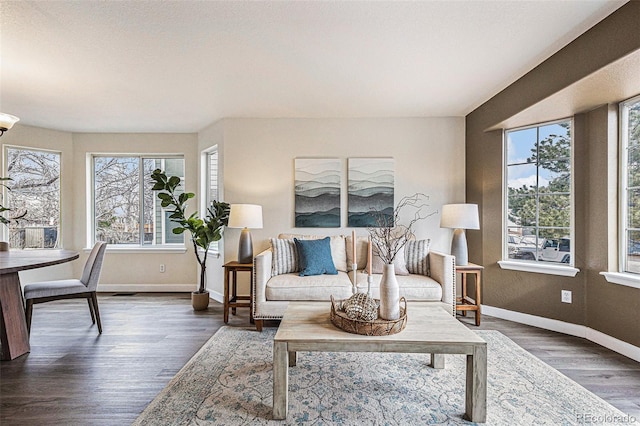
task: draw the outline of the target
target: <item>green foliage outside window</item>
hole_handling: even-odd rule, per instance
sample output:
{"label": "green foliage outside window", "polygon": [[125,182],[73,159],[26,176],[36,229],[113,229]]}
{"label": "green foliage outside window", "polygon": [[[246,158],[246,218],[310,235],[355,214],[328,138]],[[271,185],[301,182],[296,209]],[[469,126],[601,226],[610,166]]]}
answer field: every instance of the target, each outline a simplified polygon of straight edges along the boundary
{"label": "green foliage outside window", "polygon": [[622,124],[624,129],[622,137],[626,148],[626,174],[624,183],[626,194],[626,211],[627,211],[625,227],[626,241],[626,249],[624,271],[627,272],[640,273],[640,100],[636,100],[623,104]]}
{"label": "green foliage outside window", "polygon": [[[545,260],[540,257],[542,243],[545,239],[569,242],[571,227],[571,122],[545,124],[527,129],[518,129],[507,132],[507,231],[509,247],[509,257],[514,257],[518,250],[527,245],[530,256],[520,258],[531,260]],[[624,194],[622,209],[626,211],[623,223],[624,247],[621,256],[625,259],[623,271],[627,272],[640,273],[640,97],[621,104],[623,155],[626,159],[623,166],[622,182]],[[521,240],[517,236],[532,236]],[[530,179],[522,179],[525,174]]]}
{"label": "green foliage outside window", "polygon": [[629,226],[635,228],[640,228],[640,133],[640,101],[630,106],[628,110],[628,145],[627,180],[628,190],[630,191],[628,200]]}
{"label": "green foliage outside window", "polygon": [[[543,238],[559,238],[569,236],[571,225],[571,123],[567,121],[547,126],[554,131],[543,135],[544,126],[530,130],[535,130],[535,141],[522,142],[514,135],[510,142],[510,148],[515,151],[519,148],[516,144],[531,146],[527,157],[513,160],[508,165],[508,207],[507,214],[509,230],[517,234],[536,235],[540,243]],[[525,170],[529,171],[530,182],[516,186],[518,180],[512,177],[516,175],[523,174]]]}

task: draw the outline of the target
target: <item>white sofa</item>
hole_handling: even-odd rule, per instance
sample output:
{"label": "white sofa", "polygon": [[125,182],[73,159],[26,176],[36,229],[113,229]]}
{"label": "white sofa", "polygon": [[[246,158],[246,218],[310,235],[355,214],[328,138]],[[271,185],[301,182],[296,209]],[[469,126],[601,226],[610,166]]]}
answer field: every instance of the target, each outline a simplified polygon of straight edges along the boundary
{"label": "white sofa", "polygon": [[[253,316],[258,331],[262,330],[264,320],[277,320],[282,318],[289,301],[329,301],[332,294],[336,299],[345,299],[351,296],[354,290],[353,271],[351,271],[352,243],[350,236],[331,236],[332,256],[338,275],[299,276],[297,272],[274,275],[273,264],[273,247],[258,254],[254,259],[254,273],[252,278]],[[454,256],[428,250],[428,268],[426,274],[397,275],[400,295],[405,297],[408,301],[430,301],[441,304],[450,314],[455,315],[455,260]],[[355,276],[355,286],[359,292],[367,292],[367,275],[363,269],[366,265],[367,247],[367,237],[356,237],[357,269]],[[381,274],[373,274],[373,282],[371,286],[371,293],[374,298],[379,298],[379,286]],[[306,239],[320,237],[285,234],[281,234],[279,238],[291,238],[296,237]]]}

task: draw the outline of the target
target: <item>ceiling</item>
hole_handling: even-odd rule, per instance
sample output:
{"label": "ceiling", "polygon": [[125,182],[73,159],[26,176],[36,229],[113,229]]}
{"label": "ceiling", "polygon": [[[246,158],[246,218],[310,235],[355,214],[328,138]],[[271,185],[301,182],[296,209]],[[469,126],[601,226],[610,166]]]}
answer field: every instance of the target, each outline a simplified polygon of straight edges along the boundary
{"label": "ceiling", "polygon": [[19,116],[22,124],[75,132],[197,132],[222,117],[410,117],[466,115],[626,2],[609,0],[569,1],[434,1],[412,2],[382,1],[361,2],[131,1],[0,1],[0,111]]}

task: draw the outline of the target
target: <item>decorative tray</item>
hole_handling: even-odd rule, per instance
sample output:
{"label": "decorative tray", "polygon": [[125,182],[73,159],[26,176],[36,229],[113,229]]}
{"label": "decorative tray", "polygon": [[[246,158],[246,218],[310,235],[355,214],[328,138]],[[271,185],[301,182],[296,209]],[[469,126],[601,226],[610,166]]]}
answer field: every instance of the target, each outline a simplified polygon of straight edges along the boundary
{"label": "decorative tray", "polygon": [[400,297],[400,302],[405,304],[400,306],[400,317],[395,320],[387,320],[379,318],[372,321],[368,321],[357,319],[350,319],[347,315],[340,307],[342,301],[336,301],[331,295],[331,307],[330,318],[332,323],[337,327],[349,333],[372,336],[382,336],[395,334],[401,332],[405,328],[407,320],[407,305],[405,297]]}

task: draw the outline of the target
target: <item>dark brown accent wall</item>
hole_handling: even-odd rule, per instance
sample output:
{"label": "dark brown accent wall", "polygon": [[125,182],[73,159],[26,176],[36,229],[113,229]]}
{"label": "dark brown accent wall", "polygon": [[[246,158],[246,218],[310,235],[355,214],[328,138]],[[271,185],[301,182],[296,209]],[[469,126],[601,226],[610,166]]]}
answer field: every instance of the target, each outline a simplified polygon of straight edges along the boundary
{"label": "dark brown accent wall", "polygon": [[[574,278],[535,273],[502,270],[497,263],[502,258],[502,132],[486,130],[624,57],[640,49],[640,1],[631,1],[622,7],[471,113],[466,118],[466,202],[478,203],[481,210],[481,230],[468,232],[470,260],[486,267],[482,296],[484,304],[509,310],[587,326],[640,347],[640,334],[636,325],[640,323],[640,289],[608,283],[600,273],[608,270],[608,263],[615,262],[616,244],[612,242],[611,233],[617,233],[617,163],[615,158],[617,154],[616,109],[615,105],[604,105],[574,116],[575,223],[575,266],[581,270]],[[573,304],[560,303],[561,289],[573,290]],[[628,79],[639,79],[639,69],[637,75],[628,75]]]}

